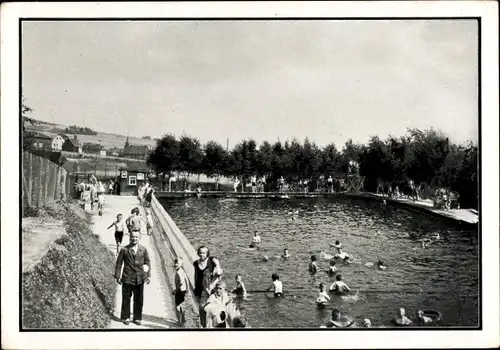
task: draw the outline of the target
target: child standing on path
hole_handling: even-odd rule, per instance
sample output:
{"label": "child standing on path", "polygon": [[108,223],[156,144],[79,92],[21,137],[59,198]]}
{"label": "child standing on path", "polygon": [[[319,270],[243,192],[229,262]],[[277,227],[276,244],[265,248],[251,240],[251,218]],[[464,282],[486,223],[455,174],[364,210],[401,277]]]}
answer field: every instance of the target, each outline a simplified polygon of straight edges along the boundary
{"label": "child standing on path", "polygon": [[174,266],[176,271],[175,278],[175,289],[173,292],[175,301],[177,321],[180,326],[186,323],[185,316],[184,305],[185,297],[187,290],[188,283],[187,276],[183,268],[183,262],[182,258],[176,258],[174,261]]}
{"label": "child standing on path", "polygon": [[153,221],[152,217],[151,212],[152,211],[148,210],[146,212],[146,220],[147,234],[150,235],[152,234],[153,226]]}
{"label": "child standing on path", "polygon": [[109,229],[114,226],[115,226],[115,239],[117,247],[117,253],[118,255],[120,245],[122,242],[125,229],[125,223],[123,220],[123,216],[121,213],[117,215],[117,220],[110,225],[107,229]]}
{"label": "child standing on path", "polygon": [[135,207],[131,212],[131,215],[126,221],[127,226],[130,234],[133,232],[141,232],[141,224],[142,218],[139,216],[140,214],[139,208]]}

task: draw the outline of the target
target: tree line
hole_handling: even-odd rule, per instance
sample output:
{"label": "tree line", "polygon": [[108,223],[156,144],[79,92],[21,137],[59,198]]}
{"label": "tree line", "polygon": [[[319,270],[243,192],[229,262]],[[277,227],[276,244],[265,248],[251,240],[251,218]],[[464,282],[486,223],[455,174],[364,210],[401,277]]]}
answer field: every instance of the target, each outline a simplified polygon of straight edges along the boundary
{"label": "tree line", "polygon": [[336,179],[347,179],[350,162],[358,162],[360,176],[364,177],[363,191],[375,192],[379,186],[404,188],[410,180],[423,189],[448,188],[460,194],[460,203],[461,207],[478,208],[478,148],[471,141],[460,145],[453,143],[441,132],[432,128],[428,130],[408,129],[406,135],[399,137],[391,136],[383,140],[376,136],[371,137],[367,144],[354,143],[350,138],[339,151],[334,142],[321,148],[307,138],[301,143],[296,138],[290,141],[270,143],[265,141],[258,145],[254,139],[243,140],[231,150],[227,150],[217,142],[210,141],[202,145],[198,139],[185,135],[177,139],[173,134],[168,134],[157,140],[156,146],[148,156],[147,162],[159,177],[170,178],[174,173],[195,174],[202,174],[212,178],[223,176],[234,178],[238,177],[244,182],[248,182],[251,176],[265,176],[268,184],[272,186],[281,175],[289,183],[296,183],[301,180],[308,179],[312,190],[322,185],[325,178],[331,176]]}
{"label": "tree line", "polygon": [[88,127],[80,127],[75,125],[71,125],[71,126],[65,128],[63,131],[65,133],[79,134],[86,135],[97,135],[98,133],[90,128]]}

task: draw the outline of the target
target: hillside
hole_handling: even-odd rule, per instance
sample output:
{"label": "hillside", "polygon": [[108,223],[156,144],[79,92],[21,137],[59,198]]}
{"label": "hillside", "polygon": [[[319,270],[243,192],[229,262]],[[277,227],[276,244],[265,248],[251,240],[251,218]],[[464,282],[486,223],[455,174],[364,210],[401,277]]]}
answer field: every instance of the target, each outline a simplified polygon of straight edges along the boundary
{"label": "hillside", "polygon": [[[85,143],[100,143],[105,149],[109,149],[115,147],[122,149],[124,147],[127,137],[126,135],[115,134],[96,131],[98,135],[86,135],[78,134],[77,137],[80,142]],[[63,134],[72,138],[74,134],[63,133],[63,130],[69,126],[65,125],[52,123],[37,120],[35,125],[26,124],[26,129],[29,131],[33,131],[40,132],[52,137],[58,134]],[[129,136],[129,143],[132,145],[138,145],[155,146],[156,142],[153,140],[148,140],[133,136]]]}

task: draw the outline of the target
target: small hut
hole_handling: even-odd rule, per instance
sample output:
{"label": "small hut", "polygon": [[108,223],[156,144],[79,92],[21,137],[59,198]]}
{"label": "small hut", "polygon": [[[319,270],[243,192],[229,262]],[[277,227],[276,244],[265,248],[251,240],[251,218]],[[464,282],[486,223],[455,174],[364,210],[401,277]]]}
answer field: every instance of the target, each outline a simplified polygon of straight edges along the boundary
{"label": "small hut", "polygon": [[117,177],[117,181],[120,187],[120,195],[137,195],[139,186],[141,186],[144,182],[148,180],[148,176],[149,170],[145,168],[119,168],[119,174]]}

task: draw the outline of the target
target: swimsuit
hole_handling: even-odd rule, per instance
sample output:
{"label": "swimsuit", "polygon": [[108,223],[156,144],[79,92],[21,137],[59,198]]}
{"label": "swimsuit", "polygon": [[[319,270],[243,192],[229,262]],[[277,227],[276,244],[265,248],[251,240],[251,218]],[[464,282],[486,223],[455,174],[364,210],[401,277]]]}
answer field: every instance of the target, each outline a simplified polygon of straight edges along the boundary
{"label": "swimsuit", "polygon": [[243,296],[244,294],[244,290],[242,286],[238,286],[240,287],[235,288],[233,292],[237,295],[239,296]]}

